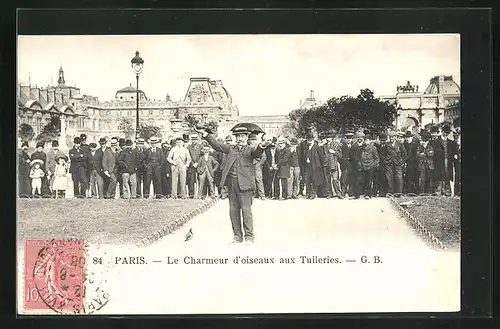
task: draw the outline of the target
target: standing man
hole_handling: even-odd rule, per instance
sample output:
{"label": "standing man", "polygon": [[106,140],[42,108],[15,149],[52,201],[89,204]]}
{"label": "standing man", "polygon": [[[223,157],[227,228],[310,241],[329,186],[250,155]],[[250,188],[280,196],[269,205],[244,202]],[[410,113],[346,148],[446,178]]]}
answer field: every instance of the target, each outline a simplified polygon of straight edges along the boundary
{"label": "standing man", "polygon": [[104,196],[103,189],[103,169],[102,164],[103,158],[103,154],[102,150],[98,150],[96,143],[89,143],[90,151],[88,157],[88,171],[90,179],[91,196],[95,198],[98,196],[102,200]]}
{"label": "standing man", "polygon": [[137,170],[136,174],[137,186],[137,198],[141,198],[141,196],[147,199],[149,197],[151,181],[151,169],[149,166],[150,159],[149,158],[150,153],[145,150],[144,144],[145,142],[143,138],[138,138],[136,142],[136,148],[133,150],[135,154]]}
{"label": "standing man", "polygon": [[204,187],[208,184],[208,195],[213,198],[215,197],[214,184],[213,177],[214,179],[214,173],[218,168],[219,164],[211,154],[210,156],[210,148],[207,146],[203,146],[202,151],[203,155],[199,159],[199,164],[197,167],[197,171],[199,175],[199,180],[200,184],[198,190],[198,198],[200,199],[204,198]]}
{"label": "standing man", "polygon": [[172,197],[177,199],[178,191],[178,187],[180,182],[180,197],[185,200],[186,196],[186,175],[187,169],[191,162],[191,158],[188,149],[183,146],[184,141],[180,136],[176,140],[176,145],[171,149],[169,154],[166,160],[171,163],[172,176]]}
{"label": "standing man", "polygon": [[[120,198],[123,198],[123,190],[122,169],[120,166],[117,166],[118,171],[117,174],[117,183],[119,187]],[[126,149],[125,148],[126,141],[125,138],[119,138],[118,140],[117,155],[119,156],[122,150]]]}
{"label": "standing man", "polygon": [[287,197],[290,198],[296,199],[298,198],[300,182],[300,177],[301,175],[299,161],[299,156],[297,148],[299,143],[296,137],[292,137],[290,141],[290,151],[291,153],[289,161],[290,171],[290,177],[288,180],[288,193]]}
{"label": "standing man", "polygon": [[[81,141],[80,148],[88,155],[90,152],[90,148],[88,144],[87,143],[87,135],[85,134],[81,134],[80,137]],[[90,195],[90,186],[88,183],[87,190],[85,193],[85,197],[86,196]],[[84,173],[87,175],[87,182],[91,181],[90,180],[89,172]]]}
{"label": "standing man", "polygon": [[[219,159],[221,160],[217,160],[220,164],[218,170],[220,173],[219,186],[220,184],[220,193],[221,199],[225,199],[228,195],[228,189],[227,184],[221,181],[222,175],[222,168],[223,168],[227,158],[227,154],[223,152],[215,150],[214,151],[219,153]],[[225,139],[225,144],[228,145],[236,145],[235,141],[232,135],[227,135]],[[264,179],[264,187],[266,183]]]}
{"label": "standing man", "polygon": [[[102,156],[104,159],[104,154],[106,150],[108,147],[106,137],[105,139],[104,137],[99,139],[99,143],[100,147],[98,150],[99,152]],[[102,176],[103,180],[103,196],[106,197],[106,195],[110,181],[109,180],[109,176],[107,176],[104,172],[104,168],[103,170]]]}
{"label": "standing man", "polygon": [[290,177],[290,167],[289,163],[291,155],[291,152],[289,148],[286,144],[285,138],[281,137],[277,139],[278,149],[276,158],[277,172],[276,176],[279,181],[277,185],[278,189],[278,193],[276,195],[279,199],[280,195],[280,185],[281,187],[281,197],[284,201],[288,199],[288,181]]}
{"label": "standing man", "polygon": [[[189,196],[191,198],[195,198],[195,183],[198,184],[198,179],[197,168],[200,156],[201,156],[202,148],[199,142],[199,138],[198,134],[193,134],[190,136],[191,140],[191,144],[187,147],[189,151],[191,159],[191,162],[187,170],[187,180]],[[201,195],[202,190],[198,193]],[[198,186],[199,189],[199,183]]]}
{"label": "standing man", "polygon": [[390,142],[387,146],[387,154],[384,160],[385,164],[385,171],[386,177],[388,184],[388,192],[394,194],[399,194],[403,192],[403,167],[405,163],[407,158],[407,154],[404,146],[401,141],[404,137],[403,133],[399,131],[398,135],[392,134],[392,138]]}
{"label": "standing man", "polygon": [[170,197],[172,192],[171,165],[167,160],[166,162],[166,157],[169,153],[171,149],[171,144],[166,141],[162,143],[162,152],[165,156],[165,160],[163,164],[162,173],[162,193],[165,198]]}
{"label": "standing man", "polygon": [[307,147],[304,154],[305,158],[305,172],[303,176],[305,177],[306,191],[306,195],[307,199],[313,200],[317,197],[318,187],[322,186],[325,182],[325,178],[323,170],[323,166],[324,158],[323,153],[319,146],[315,143],[314,138],[311,134],[307,138]]}
{"label": "standing man", "polygon": [[[265,153],[262,153],[262,157],[253,159],[254,172],[256,179],[256,190],[255,197],[262,200],[266,200],[265,196],[265,192],[263,178],[263,166],[266,160],[266,156]],[[257,136],[251,133],[248,139],[249,145],[253,148],[257,147],[258,143],[257,142]]]}
{"label": "standing man", "polygon": [[297,152],[299,160],[300,175],[299,194],[297,195],[304,196],[305,190],[305,180],[306,156],[306,152],[308,148],[308,143],[306,139],[303,139],[299,144],[297,148]]}
{"label": "standing man", "polygon": [[377,189],[380,197],[385,197],[388,191],[388,184],[386,174],[386,168],[385,159],[387,158],[388,150],[388,135],[385,133],[379,133],[378,141],[375,145],[378,151],[379,157],[379,165],[377,169],[377,180],[378,184]]}
{"label": "standing man", "polygon": [[[253,221],[251,207],[253,199],[253,193],[255,189],[255,178],[253,168],[253,159],[260,157],[265,147],[262,142],[257,148],[250,147],[247,142],[250,131],[244,127],[240,127],[233,130],[237,142],[236,146],[222,144],[216,141],[215,137],[202,129],[198,130],[212,147],[217,151],[227,154],[227,158],[223,168],[221,181],[223,185],[227,180],[230,209],[230,215],[234,237],[231,243],[242,243],[244,238],[248,245],[254,242]],[[243,218],[243,231],[242,228],[242,216]]]}
{"label": "standing man", "polygon": [[[155,197],[158,199],[162,197],[162,178],[163,166],[166,160],[165,155],[160,147],[158,138],[154,137],[150,138],[151,149],[150,147],[147,157],[149,161],[146,165],[150,168],[151,176],[153,182],[153,186]],[[147,188],[149,192],[150,187],[150,183]]]}
{"label": "standing man", "polygon": [[416,156],[417,166],[418,184],[417,188],[419,194],[426,193],[433,193],[433,182],[432,182],[434,166],[433,160],[434,152],[432,145],[430,142],[431,136],[429,132],[423,131],[420,136],[421,140],[418,146]]}
{"label": "standing man", "polygon": [[340,137],[337,133],[332,133],[333,140],[327,144],[327,150],[325,162],[325,169],[327,173],[327,190],[330,194],[326,197],[337,197],[340,199],[344,198],[341,187],[340,181],[339,168],[339,164],[342,154],[341,148]]}
{"label": "standing man", "polygon": [[81,143],[81,139],[79,137],[75,137],[73,143],[74,143],[73,148],[69,150],[69,156],[71,163],[69,172],[71,173],[72,177],[74,193],[74,197],[79,198],[85,198],[88,187],[88,178],[87,174],[88,162],[88,154],[80,147]]}
{"label": "standing man", "polygon": [[434,164],[435,168],[434,175],[435,191],[440,195],[451,196],[451,184],[450,182],[453,178],[453,163],[457,154],[457,150],[458,148],[456,142],[448,138],[451,132],[451,128],[449,124],[443,124],[441,136],[436,138],[433,143],[434,153]]}
{"label": "standing man", "polygon": [[268,181],[267,186],[268,184],[268,198],[279,199],[279,179],[277,178],[276,149],[276,145],[274,142],[267,146],[265,151],[266,161],[265,165],[268,173],[267,177]]}
{"label": "standing man", "polygon": [[132,198],[136,198],[137,189],[136,170],[136,160],[132,148],[133,144],[131,140],[126,140],[124,149],[120,153],[117,162],[120,168],[122,176],[123,194],[123,198],[127,199]]}
{"label": "standing man", "polygon": [[342,195],[346,195],[353,196],[353,185],[352,172],[351,153],[353,141],[354,134],[351,132],[347,132],[344,136],[344,141],[341,146],[341,154],[340,163],[341,175],[340,179],[342,192]]}
{"label": "standing man", "polygon": [[59,144],[57,140],[53,140],[55,141],[52,141],[52,149],[47,152],[46,157],[47,162],[46,163],[47,174],[48,184],[50,190],[53,196],[55,196],[55,191],[52,190],[52,184],[53,186],[55,168],[57,163],[56,158],[60,156],[65,156],[63,152],[59,150]]}
{"label": "standing man", "polygon": [[458,127],[454,130],[453,134],[454,140],[456,144],[456,153],[454,156],[454,195],[456,196],[460,196],[461,194],[461,141],[460,130]]}
{"label": "standing man", "polygon": [[410,131],[406,131],[404,136],[404,140],[403,144],[405,148],[407,155],[407,159],[405,168],[404,173],[404,183],[403,189],[404,193],[416,193],[416,154],[419,143]]}
{"label": "standing man", "polygon": [[379,157],[378,152],[373,142],[372,142],[370,134],[366,132],[364,144],[361,148],[361,156],[359,170],[359,176],[360,186],[358,191],[361,191],[366,199],[370,199],[373,195],[374,190],[373,185],[375,179],[376,171],[379,166]]}
{"label": "standing man", "polygon": [[107,187],[104,191],[104,199],[114,199],[116,194],[117,179],[118,167],[117,163],[118,153],[118,142],[117,138],[112,138],[110,142],[110,147],[106,146],[103,149],[103,158],[102,162],[103,170],[104,175],[107,177],[108,182]]}
{"label": "standing man", "polygon": [[21,151],[19,152],[18,159],[19,197],[26,198],[30,196],[32,192],[31,186],[30,175],[30,165],[31,159],[28,153],[28,142],[24,141],[21,146]]}

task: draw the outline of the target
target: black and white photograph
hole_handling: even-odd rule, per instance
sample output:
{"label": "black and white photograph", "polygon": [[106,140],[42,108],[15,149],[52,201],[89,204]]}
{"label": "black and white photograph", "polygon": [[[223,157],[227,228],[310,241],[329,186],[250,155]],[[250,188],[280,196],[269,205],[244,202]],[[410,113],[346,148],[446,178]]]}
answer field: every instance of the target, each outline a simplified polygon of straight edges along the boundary
{"label": "black and white photograph", "polygon": [[279,34],[101,35],[17,35],[17,182],[18,314],[54,315],[159,314],[365,313],[386,312],[460,312],[461,160],[461,93],[460,34]]}

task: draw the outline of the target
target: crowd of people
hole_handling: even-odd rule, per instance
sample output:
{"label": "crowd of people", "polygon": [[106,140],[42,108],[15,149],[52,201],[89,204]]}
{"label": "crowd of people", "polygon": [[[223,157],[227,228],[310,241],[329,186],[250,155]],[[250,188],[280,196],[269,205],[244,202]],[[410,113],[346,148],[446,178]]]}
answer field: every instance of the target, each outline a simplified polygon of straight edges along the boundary
{"label": "crowd of people", "polygon": [[[255,148],[261,139],[266,148],[260,157],[253,159],[255,182],[254,198],[284,200],[302,197],[313,199],[317,197],[349,199],[382,197],[390,193],[397,196],[403,193],[452,195],[451,182],[454,182],[453,194],[459,197],[461,180],[460,165],[460,132],[445,124],[441,126],[434,126],[415,135],[408,131],[372,134],[368,131],[349,132],[342,134],[334,132],[321,134],[315,137],[310,133],[303,139],[250,134],[247,143]],[[19,154],[19,197],[47,197],[64,198],[71,176],[74,197],[82,198],[186,198],[227,197],[227,187],[220,183],[227,154],[215,150],[197,134],[191,134],[189,140],[178,138],[163,142],[156,137],[146,140],[139,138],[134,141],[117,137],[99,139],[99,144],[86,142],[86,135],[74,138],[74,144],[67,155],[61,151],[57,141],[53,141],[49,150],[45,150],[45,142],[37,143],[35,152],[28,154],[28,145],[25,141]],[[229,135],[224,139],[218,138],[218,143],[235,145],[234,135]]]}

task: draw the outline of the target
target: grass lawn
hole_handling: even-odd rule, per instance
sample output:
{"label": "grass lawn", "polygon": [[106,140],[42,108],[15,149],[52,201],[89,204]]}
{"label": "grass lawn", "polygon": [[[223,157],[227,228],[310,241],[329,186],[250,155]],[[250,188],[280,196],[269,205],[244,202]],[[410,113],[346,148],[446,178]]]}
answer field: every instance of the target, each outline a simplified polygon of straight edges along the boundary
{"label": "grass lawn", "polygon": [[460,208],[460,198],[456,197],[404,197],[395,199],[400,203],[411,200],[415,200],[421,203],[421,206],[413,206],[406,208],[408,212],[416,218],[448,248],[451,249],[458,249],[460,245],[460,231],[461,227]]}
{"label": "grass lawn", "polygon": [[18,199],[17,203],[19,240],[17,244],[22,245],[25,238],[42,239],[82,239],[91,243],[112,244],[134,244],[149,235],[156,232],[172,221],[200,205],[205,201],[196,199],[176,200],[163,199],[159,200],[153,199],[120,199],[110,200],[88,199]]}

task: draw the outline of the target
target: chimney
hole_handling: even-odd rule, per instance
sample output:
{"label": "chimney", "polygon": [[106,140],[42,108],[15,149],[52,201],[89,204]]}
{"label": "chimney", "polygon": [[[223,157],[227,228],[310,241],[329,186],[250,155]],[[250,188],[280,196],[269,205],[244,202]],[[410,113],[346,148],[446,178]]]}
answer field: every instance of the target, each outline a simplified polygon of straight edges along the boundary
{"label": "chimney", "polygon": [[55,90],[53,89],[48,89],[47,92],[47,102],[50,103],[55,103]]}

